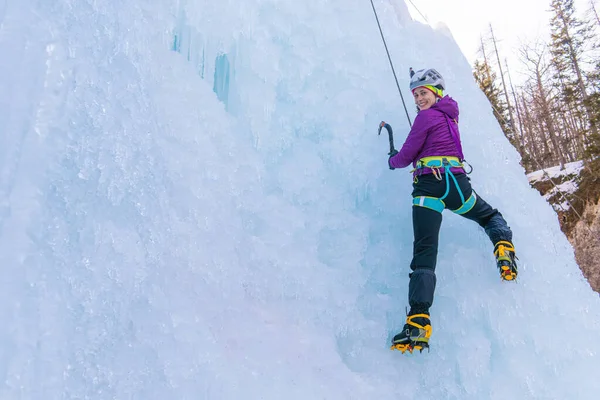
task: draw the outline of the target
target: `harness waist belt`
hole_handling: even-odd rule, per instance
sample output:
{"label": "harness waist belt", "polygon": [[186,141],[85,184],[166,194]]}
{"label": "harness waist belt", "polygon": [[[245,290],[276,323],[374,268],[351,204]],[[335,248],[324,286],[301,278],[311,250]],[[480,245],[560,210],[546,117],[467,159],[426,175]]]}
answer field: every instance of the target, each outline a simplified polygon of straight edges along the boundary
{"label": "harness waist belt", "polygon": [[416,169],[425,168],[432,168],[432,169],[448,167],[464,168],[463,164],[458,157],[450,156],[432,156],[430,157],[424,157],[417,161],[416,165]]}

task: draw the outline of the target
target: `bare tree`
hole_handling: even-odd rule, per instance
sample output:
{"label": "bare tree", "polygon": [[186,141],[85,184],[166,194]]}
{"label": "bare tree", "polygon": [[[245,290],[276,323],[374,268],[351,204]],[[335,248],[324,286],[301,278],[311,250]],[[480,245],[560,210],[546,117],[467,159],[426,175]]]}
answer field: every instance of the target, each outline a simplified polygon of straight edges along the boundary
{"label": "bare tree", "polygon": [[[517,119],[519,124],[519,128],[520,129],[516,130],[514,122],[513,123],[513,130],[515,130],[515,134],[519,152],[522,153],[524,152],[523,145],[524,147],[523,138],[523,125],[522,118],[519,111],[518,104],[515,91],[510,74],[507,61],[505,58],[505,64],[511,90],[515,106],[515,110],[517,114]],[[511,121],[512,119],[512,112],[511,115]],[[511,107],[509,103],[509,109]]]}
{"label": "bare tree", "polygon": [[536,44],[523,46],[520,50],[520,56],[527,69],[529,77],[532,82],[532,98],[539,108],[540,118],[546,129],[554,150],[554,154],[562,170],[566,162],[559,140],[555,123],[552,117],[551,96],[545,85],[545,78],[551,66],[545,60],[545,47],[539,42],[534,43]]}
{"label": "bare tree", "polygon": [[490,23],[490,31],[495,53],[496,55],[497,61],[504,93],[508,111],[509,115],[510,123],[513,133],[516,134],[516,130],[514,122],[514,118],[512,112],[511,104],[509,99],[508,92],[505,81],[499,54],[498,52],[496,39],[494,35],[492,26]]}

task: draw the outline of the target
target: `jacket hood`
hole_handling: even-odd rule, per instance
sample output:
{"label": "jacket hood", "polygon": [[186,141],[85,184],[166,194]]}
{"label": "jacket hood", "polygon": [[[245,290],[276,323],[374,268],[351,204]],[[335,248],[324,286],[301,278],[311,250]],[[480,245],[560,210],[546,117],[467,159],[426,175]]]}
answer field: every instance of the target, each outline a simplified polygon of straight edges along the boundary
{"label": "jacket hood", "polygon": [[446,96],[441,99],[435,104],[430,108],[436,109],[442,112],[452,119],[457,119],[459,114],[459,110],[457,102],[449,96]]}

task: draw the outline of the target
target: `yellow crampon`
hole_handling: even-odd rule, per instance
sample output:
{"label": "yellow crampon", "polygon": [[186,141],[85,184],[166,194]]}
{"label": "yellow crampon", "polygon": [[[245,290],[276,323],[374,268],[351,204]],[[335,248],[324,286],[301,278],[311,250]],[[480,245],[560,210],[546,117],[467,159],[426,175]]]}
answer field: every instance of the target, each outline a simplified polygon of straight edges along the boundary
{"label": "yellow crampon", "polygon": [[407,350],[411,353],[415,350],[419,350],[421,353],[424,348],[429,348],[428,342],[432,332],[432,328],[430,324],[424,326],[416,323],[411,320],[414,318],[427,318],[429,321],[430,316],[426,314],[415,314],[407,317],[406,324],[414,327],[419,330],[419,336],[409,336],[410,341],[406,343],[393,343],[390,350],[397,350],[402,352],[404,354]]}
{"label": "yellow crampon", "polygon": [[515,250],[513,244],[507,241],[501,241],[496,244],[494,254],[496,258],[498,267],[500,271],[501,278],[506,281],[514,281],[517,277],[517,271],[516,266],[513,259],[508,252],[515,254]]}

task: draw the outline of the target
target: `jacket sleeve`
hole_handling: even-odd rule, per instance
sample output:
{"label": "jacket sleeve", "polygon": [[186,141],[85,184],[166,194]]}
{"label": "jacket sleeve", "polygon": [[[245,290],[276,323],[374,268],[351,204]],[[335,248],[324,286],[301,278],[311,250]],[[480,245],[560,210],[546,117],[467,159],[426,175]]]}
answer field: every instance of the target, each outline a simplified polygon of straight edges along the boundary
{"label": "jacket sleeve", "polygon": [[426,110],[419,113],[416,118],[412,128],[407,137],[400,151],[394,156],[389,159],[389,165],[394,168],[404,168],[410,165],[415,159],[423,147],[427,135],[428,127],[427,125]]}

